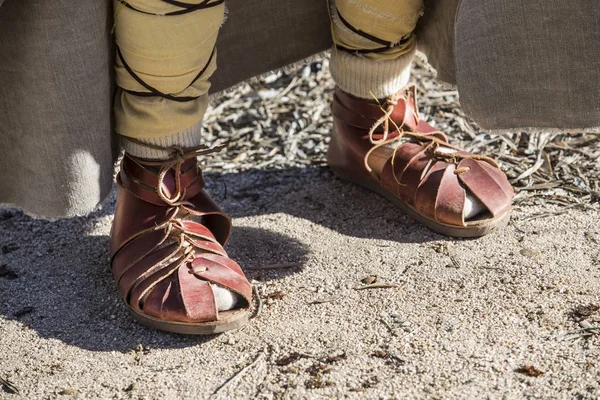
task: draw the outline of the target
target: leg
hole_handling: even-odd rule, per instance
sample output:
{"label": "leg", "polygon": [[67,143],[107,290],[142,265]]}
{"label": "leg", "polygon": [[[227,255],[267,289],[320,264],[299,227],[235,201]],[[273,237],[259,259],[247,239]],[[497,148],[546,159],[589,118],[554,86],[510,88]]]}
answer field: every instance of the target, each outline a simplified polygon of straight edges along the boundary
{"label": "leg", "polygon": [[408,84],[410,76],[410,70],[416,47],[416,41],[413,33],[423,8],[423,0],[336,0],[331,10],[332,22],[332,35],[336,45],[332,51],[331,64],[331,73],[338,86],[343,90],[355,96],[368,99],[388,97],[395,94]]}
{"label": "leg", "polygon": [[115,104],[116,131],[124,137],[123,146],[130,154],[146,158],[166,158],[169,154],[136,144],[126,138],[132,138],[164,147],[175,145],[190,147],[200,145],[200,123],[208,105],[209,78],[216,69],[216,38],[224,17],[224,5],[221,3],[209,8],[192,11],[184,14],[159,17],[153,14],[181,12],[181,8],[159,0],[135,0],[125,3],[115,0],[115,34],[117,47],[116,68],[118,91]]}
{"label": "leg", "polygon": [[115,110],[117,132],[122,135],[125,154],[118,179],[118,197],[111,239],[112,269],[124,298],[134,315],[142,322],[156,328],[175,332],[208,334],[238,327],[247,322],[252,294],[250,285],[238,265],[229,258],[223,248],[227,240],[231,226],[229,217],[222,212],[203,189],[203,178],[196,157],[212,152],[200,144],[200,123],[208,105],[209,78],[216,69],[216,38],[224,17],[224,3],[218,0],[181,3],[169,0],[115,0],[115,28],[117,51],[116,68],[118,89]]}
{"label": "leg", "polygon": [[448,144],[446,135],[421,120],[416,102],[416,86],[409,86],[410,67],[415,50],[415,36],[413,32],[423,7],[422,0],[336,0],[331,10],[334,47],[332,51],[331,70],[337,85],[333,104],[334,128],[328,154],[328,162],[337,174],[373,190],[390,199],[411,216],[432,229],[444,234],[463,237],[480,236],[506,224],[509,220],[513,189],[493,159],[464,152]]}

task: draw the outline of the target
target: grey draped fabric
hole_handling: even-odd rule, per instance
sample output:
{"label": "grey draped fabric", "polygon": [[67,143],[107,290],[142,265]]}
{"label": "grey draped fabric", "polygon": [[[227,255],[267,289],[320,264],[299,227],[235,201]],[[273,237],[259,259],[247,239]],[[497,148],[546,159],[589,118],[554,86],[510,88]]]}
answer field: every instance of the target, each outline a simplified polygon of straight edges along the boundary
{"label": "grey draped fabric", "polygon": [[[88,212],[110,193],[116,139],[111,128],[111,106],[113,94],[110,0],[52,0],[0,0],[0,203],[13,203],[31,213],[48,217],[75,215]],[[457,84],[465,110],[483,127],[492,129],[529,127],[578,128],[600,127],[600,2],[585,0],[428,0],[425,14],[418,26],[419,48],[424,52],[443,80]],[[229,16],[219,38],[219,68],[213,79],[214,91],[223,90],[253,76],[287,65],[328,49],[331,43],[327,9],[325,0],[228,0]]]}
{"label": "grey draped fabric", "polygon": [[39,1],[35,0],[5,0],[0,9],[0,203],[13,203],[33,214],[51,217],[87,213],[111,192],[115,137],[111,134],[112,70],[112,53],[110,49],[110,12],[107,1],[88,0],[75,2],[68,0]]}
{"label": "grey draped fabric", "polygon": [[596,128],[600,126],[600,2],[585,0],[558,1],[554,0],[463,0],[456,21],[456,80],[461,97],[461,104],[466,112],[483,127],[497,129],[530,128],[569,129],[578,128]]}
{"label": "grey draped fabric", "polygon": [[416,31],[419,50],[426,55],[430,64],[436,69],[438,78],[447,83],[456,84],[456,67],[454,59],[455,35],[455,19],[458,7],[462,0],[426,0],[425,14],[420,18]]}
{"label": "grey draped fabric", "polygon": [[217,92],[228,88],[247,79],[309,57],[331,48],[329,17],[325,0],[303,0],[299,1],[289,0],[228,0],[226,4],[229,11],[226,21],[220,33],[218,41],[218,69],[211,79],[213,92]]}

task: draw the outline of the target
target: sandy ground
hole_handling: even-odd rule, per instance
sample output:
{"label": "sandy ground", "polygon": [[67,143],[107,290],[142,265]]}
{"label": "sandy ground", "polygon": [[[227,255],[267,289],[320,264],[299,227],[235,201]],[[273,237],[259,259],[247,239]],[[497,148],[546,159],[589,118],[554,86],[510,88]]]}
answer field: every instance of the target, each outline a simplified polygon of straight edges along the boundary
{"label": "sandy ground", "polygon": [[[53,221],[34,220],[15,210],[0,210],[0,377],[0,399],[107,398],[241,398],[289,399],[350,398],[363,399],[418,398],[449,399],[600,398],[600,331],[600,316],[579,307],[600,303],[600,219],[597,210],[526,207],[515,209],[512,224],[501,232],[476,240],[452,240],[428,231],[370,192],[337,180],[326,168],[260,171],[208,176],[210,192],[234,218],[235,231],[227,250],[242,264],[262,297],[262,312],[242,330],[211,337],[183,337],[151,330],[135,324],[118,296],[109,270],[107,243],[114,203],[91,216]],[[399,285],[388,289],[355,290],[368,275],[377,275],[378,282]],[[283,263],[298,264],[295,268],[263,271],[250,268]],[[11,394],[7,380],[19,394]],[[529,375],[519,370],[529,365]]]}

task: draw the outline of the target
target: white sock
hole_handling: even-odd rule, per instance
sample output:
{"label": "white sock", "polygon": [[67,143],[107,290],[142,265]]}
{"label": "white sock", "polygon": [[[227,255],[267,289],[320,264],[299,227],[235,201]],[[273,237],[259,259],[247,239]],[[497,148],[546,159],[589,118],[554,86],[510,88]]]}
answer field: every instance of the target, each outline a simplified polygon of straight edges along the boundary
{"label": "white sock", "polygon": [[[149,144],[159,146],[164,148],[168,148],[175,145],[187,148],[197,146],[201,144],[201,133],[202,121],[182,131],[169,136],[153,138],[136,138],[136,139]],[[151,160],[167,160],[170,154],[166,151],[156,150],[130,141],[125,137],[121,139],[121,147],[129,154],[135,157]]]}
{"label": "white sock", "polygon": [[[487,210],[485,206],[481,201],[468,191],[467,191],[464,208],[464,216],[465,220],[468,220]],[[438,150],[439,152],[447,154],[452,154],[457,152],[457,150],[447,147],[440,147]]]}
{"label": "white sock", "polygon": [[331,51],[330,64],[331,75],[338,86],[346,92],[358,97],[372,100],[373,96],[378,99],[385,98],[395,94],[407,85],[410,79],[411,66],[416,49],[394,60],[371,60],[361,56],[338,50],[334,47]]}
{"label": "white sock", "polygon": [[225,311],[230,310],[235,308],[241,298],[240,295],[222,287],[214,284],[211,284],[215,297],[217,308],[220,311]]}

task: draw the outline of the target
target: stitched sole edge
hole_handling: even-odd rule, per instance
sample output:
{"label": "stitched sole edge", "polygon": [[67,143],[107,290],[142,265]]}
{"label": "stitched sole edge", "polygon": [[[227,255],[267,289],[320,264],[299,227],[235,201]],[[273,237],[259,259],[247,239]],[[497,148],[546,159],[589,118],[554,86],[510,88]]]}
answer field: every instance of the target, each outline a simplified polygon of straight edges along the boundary
{"label": "stitched sole edge", "polygon": [[441,234],[453,237],[464,238],[469,238],[480,237],[502,228],[508,225],[511,215],[512,207],[501,216],[495,218],[490,220],[481,221],[473,226],[459,227],[440,223],[423,216],[385,189],[375,182],[366,182],[349,176],[332,167],[330,167],[337,177],[342,180],[359,185],[378,194],[391,202],[412,218],[434,231]]}

